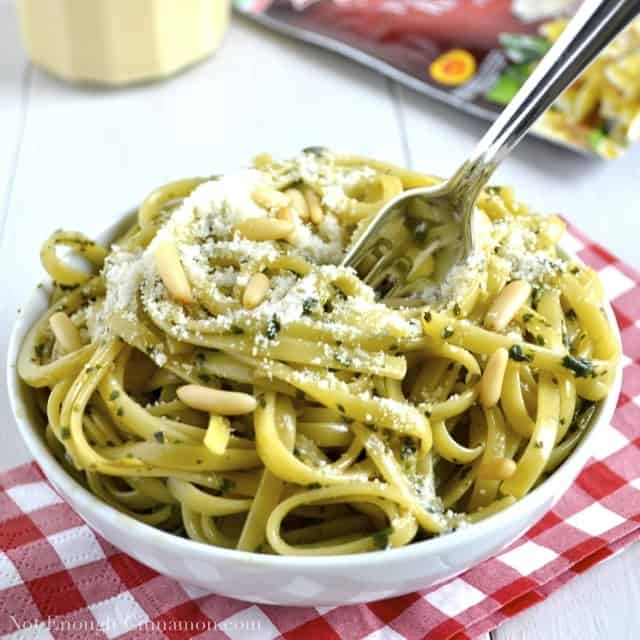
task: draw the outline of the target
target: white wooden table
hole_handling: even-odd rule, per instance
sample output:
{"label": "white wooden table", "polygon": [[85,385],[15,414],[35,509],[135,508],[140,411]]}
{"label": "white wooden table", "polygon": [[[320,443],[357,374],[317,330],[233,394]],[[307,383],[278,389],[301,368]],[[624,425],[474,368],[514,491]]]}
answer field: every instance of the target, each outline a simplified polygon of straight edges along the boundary
{"label": "white wooden table", "polygon": [[[403,88],[337,56],[273,35],[237,17],[222,49],[215,58],[166,83],[118,91],[101,91],[69,87],[29,66],[19,42],[12,0],[0,0],[0,206],[2,278],[0,344],[3,367],[10,327],[18,305],[41,274],[37,256],[40,243],[53,228],[62,227],[96,233],[139,200],[153,187],[174,177],[213,173],[240,165],[261,150],[284,156],[312,143],[374,156],[434,173],[448,174],[479,137],[486,125]],[[519,195],[541,212],[561,211],[627,261],[639,266],[637,196],[640,173],[640,145],[621,160],[609,163],[582,157],[533,139],[525,141],[500,172],[497,180],[517,186]],[[507,623],[491,635],[498,640],[635,639],[640,633],[640,546],[579,577],[544,602]],[[4,384],[0,390],[0,470],[30,459],[14,430]]]}

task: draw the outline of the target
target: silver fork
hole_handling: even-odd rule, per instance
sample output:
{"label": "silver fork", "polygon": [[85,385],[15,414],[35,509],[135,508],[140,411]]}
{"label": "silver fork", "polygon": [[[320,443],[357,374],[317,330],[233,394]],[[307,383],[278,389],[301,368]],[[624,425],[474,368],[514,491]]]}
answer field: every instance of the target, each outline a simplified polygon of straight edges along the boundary
{"label": "silver fork", "polygon": [[476,199],[501,161],[505,158],[540,116],[602,50],[640,11],[640,0],[586,0],[555,44],[543,58],[527,81],[482,138],[471,155],[449,179],[434,186],[408,190],[390,201],[376,215],[363,233],[354,243],[343,260],[341,265],[355,268],[368,283],[372,284],[382,299],[388,294],[397,294],[412,266],[405,253],[407,242],[419,239],[431,225],[448,223],[453,230],[453,240],[441,245],[437,242],[431,245],[435,261],[434,281],[442,283],[454,264],[459,264],[471,254],[476,245],[476,235],[473,212]]}

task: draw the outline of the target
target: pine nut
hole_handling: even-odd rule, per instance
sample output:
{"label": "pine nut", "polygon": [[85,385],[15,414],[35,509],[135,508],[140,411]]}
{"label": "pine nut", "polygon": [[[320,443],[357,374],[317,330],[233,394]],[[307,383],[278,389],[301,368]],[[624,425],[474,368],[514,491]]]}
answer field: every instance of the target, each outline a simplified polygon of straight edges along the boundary
{"label": "pine nut", "polygon": [[266,209],[271,210],[286,207],[289,203],[288,197],[284,194],[268,186],[258,186],[252,193],[252,198],[256,204]]}
{"label": "pine nut", "polygon": [[[276,215],[277,219],[286,221],[290,222],[295,228],[295,223],[296,219],[294,213],[289,206],[284,208],[280,209]],[[293,244],[295,241],[297,236],[295,231],[294,231],[286,237],[286,241]]]}
{"label": "pine nut", "polygon": [[304,193],[305,200],[307,205],[311,222],[317,225],[321,223],[324,216],[320,203],[320,201],[316,193],[310,188],[305,188]]}
{"label": "pine nut", "polygon": [[495,406],[499,401],[507,365],[508,363],[508,353],[506,349],[500,348],[495,351],[488,359],[485,369],[479,384],[479,398],[480,402],[486,409]]}
{"label": "pine nut", "polygon": [[249,394],[208,388],[200,385],[185,385],[177,389],[177,396],[183,403],[194,409],[203,411],[219,415],[242,415],[253,412],[257,405],[255,398]]}
{"label": "pine nut", "polygon": [[284,192],[288,196],[290,205],[298,214],[301,220],[305,221],[309,219],[309,212],[306,201],[302,193],[298,189],[290,188]]}
{"label": "pine nut", "polygon": [[251,277],[243,293],[242,302],[243,306],[248,309],[252,309],[258,306],[264,299],[270,287],[270,281],[268,277],[262,273],[254,273]]}
{"label": "pine nut", "polygon": [[497,480],[499,481],[508,479],[514,474],[517,468],[517,464],[513,460],[502,457],[496,457],[480,464],[477,471],[477,478],[483,480]]}
{"label": "pine nut", "polygon": [[520,308],[527,300],[531,292],[531,286],[527,282],[520,280],[516,280],[506,285],[494,300],[485,317],[484,324],[487,329],[498,331],[504,330]]}
{"label": "pine nut", "polygon": [[293,224],[287,221],[270,218],[250,218],[236,224],[234,228],[242,234],[246,238],[253,241],[265,241],[285,239],[290,234],[294,231]]}
{"label": "pine nut", "polygon": [[82,344],[81,338],[78,330],[69,317],[65,312],[60,311],[53,314],[49,319],[49,325],[54,335],[64,352],[71,352],[81,348]]}
{"label": "pine nut", "polygon": [[191,290],[187,277],[183,268],[177,248],[171,241],[165,241],[158,244],[153,254],[156,268],[171,297],[183,304],[189,304],[193,302]]}

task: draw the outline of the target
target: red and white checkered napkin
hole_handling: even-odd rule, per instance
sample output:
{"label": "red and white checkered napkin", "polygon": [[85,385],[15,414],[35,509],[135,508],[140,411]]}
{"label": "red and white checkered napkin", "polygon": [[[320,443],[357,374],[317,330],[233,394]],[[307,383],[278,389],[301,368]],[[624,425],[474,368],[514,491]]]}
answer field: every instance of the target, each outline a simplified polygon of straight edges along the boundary
{"label": "red and white checkered napkin", "polygon": [[50,487],[35,464],[23,466],[0,475],[0,633],[12,638],[92,638],[239,638],[303,640],[400,640],[470,638],[482,633],[537,602],[581,572],[640,538],[640,275],[571,228],[571,244],[585,262],[598,270],[612,301],[621,329],[625,356],[623,389],[611,427],[602,430],[596,455],[556,507],[506,551],[446,583],[418,593],[358,606],[303,608],[263,606],[221,597],[158,575],[95,535]]}

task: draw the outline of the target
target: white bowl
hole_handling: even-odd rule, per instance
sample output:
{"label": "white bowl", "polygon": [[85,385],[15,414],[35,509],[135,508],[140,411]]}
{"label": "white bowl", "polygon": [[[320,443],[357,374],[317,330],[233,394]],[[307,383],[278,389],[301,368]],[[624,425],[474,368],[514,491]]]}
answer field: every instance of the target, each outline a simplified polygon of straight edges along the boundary
{"label": "white bowl", "polygon": [[[621,372],[619,367],[610,395],[599,404],[590,427],[573,453],[545,482],[508,509],[471,526],[443,536],[397,549],[345,556],[303,557],[270,556],[220,548],[181,538],[146,525],[120,513],[102,502],[73,479],[59,464],[44,444],[41,420],[37,418],[30,389],[19,379],[15,365],[20,347],[28,330],[47,306],[47,291],[39,288],[23,307],[12,332],[8,354],[8,386],[12,409],[23,439],[49,481],[80,516],[95,530],[114,545],[160,573],[229,597],[268,604],[305,606],[338,605],[371,601],[408,593],[448,579],[491,557],[515,540],[550,510],[572,483],[589,458],[597,432],[610,422],[616,405],[621,383]],[[109,242],[124,222],[113,226],[101,235],[101,240]],[[617,325],[611,308],[605,304],[606,314],[619,339]]]}

